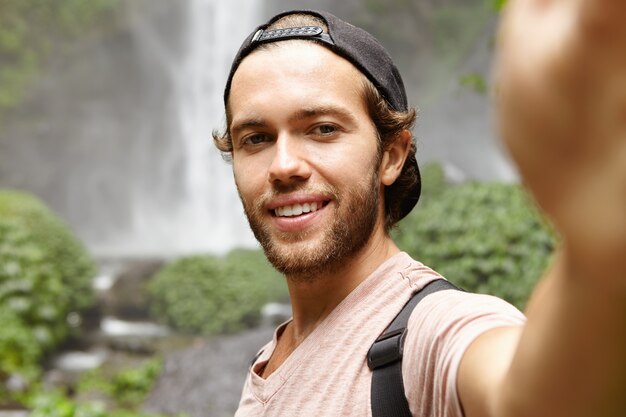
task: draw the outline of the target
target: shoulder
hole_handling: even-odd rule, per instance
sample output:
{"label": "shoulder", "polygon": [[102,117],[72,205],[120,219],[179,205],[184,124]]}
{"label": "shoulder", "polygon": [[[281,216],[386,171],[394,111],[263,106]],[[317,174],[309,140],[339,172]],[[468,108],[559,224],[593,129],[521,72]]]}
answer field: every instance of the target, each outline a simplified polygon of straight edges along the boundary
{"label": "shoulder", "polygon": [[[492,295],[471,293],[459,290],[444,290],[428,296],[415,308],[408,325],[438,328],[440,324],[451,321],[469,324],[476,321],[515,322],[522,324],[525,319],[524,315],[515,307],[506,301]],[[449,331],[453,329],[439,329],[439,331]]]}
{"label": "shoulder", "polygon": [[522,326],[525,322],[525,317],[516,307],[501,299],[490,295],[470,293],[458,290],[444,290],[429,295],[420,302],[412,313],[408,324],[407,347],[416,349],[431,348],[437,348],[444,355],[461,355],[470,343],[481,334],[489,330],[500,327]]}
{"label": "shoulder", "polygon": [[[521,325],[524,321],[524,315],[515,307],[509,303],[492,295],[472,293],[459,290],[441,290],[426,296],[415,308],[409,321],[409,327],[430,328],[441,331],[446,331],[439,326],[442,322],[460,320],[466,323],[472,322],[477,319],[508,321],[512,320]],[[408,283],[414,293],[419,291],[432,281],[439,279],[446,279],[433,269],[412,258],[407,254],[403,252],[397,256],[396,269]]]}
{"label": "shoulder", "polygon": [[420,408],[422,413],[415,415],[458,416],[462,415],[456,384],[456,379],[460,362],[469,345],[480,335],[492,329],[501,327],[522,326],[525,322],[525,317],[518,309],[501,299],[490,295],[469,293],[457,290],[443,290],[427,296],[416,307],[409,320],[403,364],[403,374],[407,395],[411,402],[418,400],[415,393],[420,393],[419,400],[411,405]]}
{"label": "shoulder", "polygon": [[422,263],[414,259],[404,251],[395,256],[395,263],[397,270],[403,278],[407,281],[413,292],[421,290],[426,285],[430,282],[439,279],[444,279],[440,274]]}

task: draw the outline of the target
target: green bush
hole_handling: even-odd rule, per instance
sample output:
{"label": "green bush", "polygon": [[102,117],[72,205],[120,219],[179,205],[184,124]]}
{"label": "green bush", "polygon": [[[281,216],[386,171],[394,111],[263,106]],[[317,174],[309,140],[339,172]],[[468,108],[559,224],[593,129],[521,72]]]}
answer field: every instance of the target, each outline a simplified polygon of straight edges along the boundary
{"label": "green bush", "polygon": [[99,398],[106,398],[110,408],[133,410],[140,406],[150,392],[162,369],[163,361],[158,357],[152,357],[135,366],[128,368],[117,370],[113,373],[108,369],[97,368],[84,373],[80,377],[76,386],[76,391],[80,397],[89,397],[95,393]]}
{"label": "green bush", "polygon": [[[2,323],[2,329],[0,332],[0,371],[3,377],[16,373],[20,374],[28,379],[33,380],[38,375],[39,370],[38,362],[43,353],[43,349],[34,334],[18,314],[5,306],[0,306],[0,323]],[[4,388],[4,384],[0,384],[0,404],[2,399],[7,398],[9,394]]]}
{"label": "green bush", "polygon": [[67,395],[60,391],[49,391],[47,392],[39,392],[32,394],[28,401],[29,410],[29,417],[164,417],[160,415],[148,413],[143,413],[131,410],[122,409],[112,410],[107,410],[103,404],[92,402],[81,402],[75,401],[67,397]]}
{"label": "green bush", "polygon": [[190,256],[175,261],[165,266],[154,278],[149,287],[152,300],[151,310],[156,319],[163,319],[182,332],[208,334],[236,331],[259,322],[261,306],[270,301],[286,297],[287,292],[284,280],[267,262],[262,252],[258,250],[235,250],[224,258],[205,255]]}
{"label": "green bush", "polygon": [[80,404],[71,400],[59,391],[53,391],[51,392],[44,392],[38,393],[32,396],[29,402],[29,406],[31,409],[29,413],[29,417],[74,417],[78,416],[87,417],[106,417],[105,411],[103,407],[97,404]]}
{"label": "green bush", "polygon": [[[430,190],[427,198],[404,220],[394,232],[398,245],[415,258],[436,270],[454,283],[469,291],[492,294],[507,300],[523,309],[527,299],[534,285],[546,266],[555,244],[553,234],[522,189],[518,185],[493,183],[470,183],[454,186],[440,185],[438,194]],[[428,177],[424,175],[424,187],[429,190]]]}
{"label": "green bush", "polygon": [[112,394],[119,404],[130,407],[136,407],[147,397],[162,369],[162,361],[158,358],[154,358],[144,362],[141,366],[121,371],[114,375],[111,382]]}
{"label": "green bush", "polygon": [[67,320],[68,313],[83,309],[94,301],[90,283],[96,270],[92,259],[66,226],[38,200],[28,194],[0,189],[0,320],[2,324],[0,335],[0,372],[7,374],[18,372],[32,377],[41,355],[64,340],[70,329]]}

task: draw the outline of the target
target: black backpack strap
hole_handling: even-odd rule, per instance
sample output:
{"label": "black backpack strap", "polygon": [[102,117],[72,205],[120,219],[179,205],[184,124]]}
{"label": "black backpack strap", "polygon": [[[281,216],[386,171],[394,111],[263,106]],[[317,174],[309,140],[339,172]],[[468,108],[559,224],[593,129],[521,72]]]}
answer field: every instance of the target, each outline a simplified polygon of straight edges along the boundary
{"label": "black backpack strap", "polygon": [[405,395],[402,373],[402,363],[403,347],[406,334],[408,321],[416,305],[426,296],[437,291],[448,289],[458,289],[454,285],[443,279],[438,279],[429,283],[412,297],[394,319],[388,327],[376,340],[368,352],[368,366],[372,371],[371,398],[372,417],[411,417],[408,401]]}

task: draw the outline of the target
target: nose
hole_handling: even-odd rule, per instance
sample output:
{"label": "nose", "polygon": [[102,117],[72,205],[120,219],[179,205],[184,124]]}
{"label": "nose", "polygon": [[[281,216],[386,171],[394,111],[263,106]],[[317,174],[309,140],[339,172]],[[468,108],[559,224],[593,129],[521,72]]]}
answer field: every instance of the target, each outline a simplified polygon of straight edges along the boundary
{"label": "nose", "polygon": [[275,143],[275,153],[271,162],[268,174],[268,180],[273,183],[282,183],[287,184],[308,179],[311,174],[311,168],[307,161],[306,155],[306,151],[298,139],[292,135],[283,134],[278,137]]}

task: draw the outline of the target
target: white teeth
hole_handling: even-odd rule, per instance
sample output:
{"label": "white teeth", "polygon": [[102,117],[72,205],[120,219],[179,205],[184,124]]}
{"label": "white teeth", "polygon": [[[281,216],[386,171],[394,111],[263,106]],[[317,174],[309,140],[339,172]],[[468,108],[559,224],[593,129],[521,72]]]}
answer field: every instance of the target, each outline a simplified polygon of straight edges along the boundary
{"label": "white teeth", "polygon": [[311,202],[313,203],[296,204],[288,206],[279,207],[274,210],[275,215],[281,217],[287,217],[296,216],[307,213],[316,211],[318,210],[318,206],[317,202]]}

